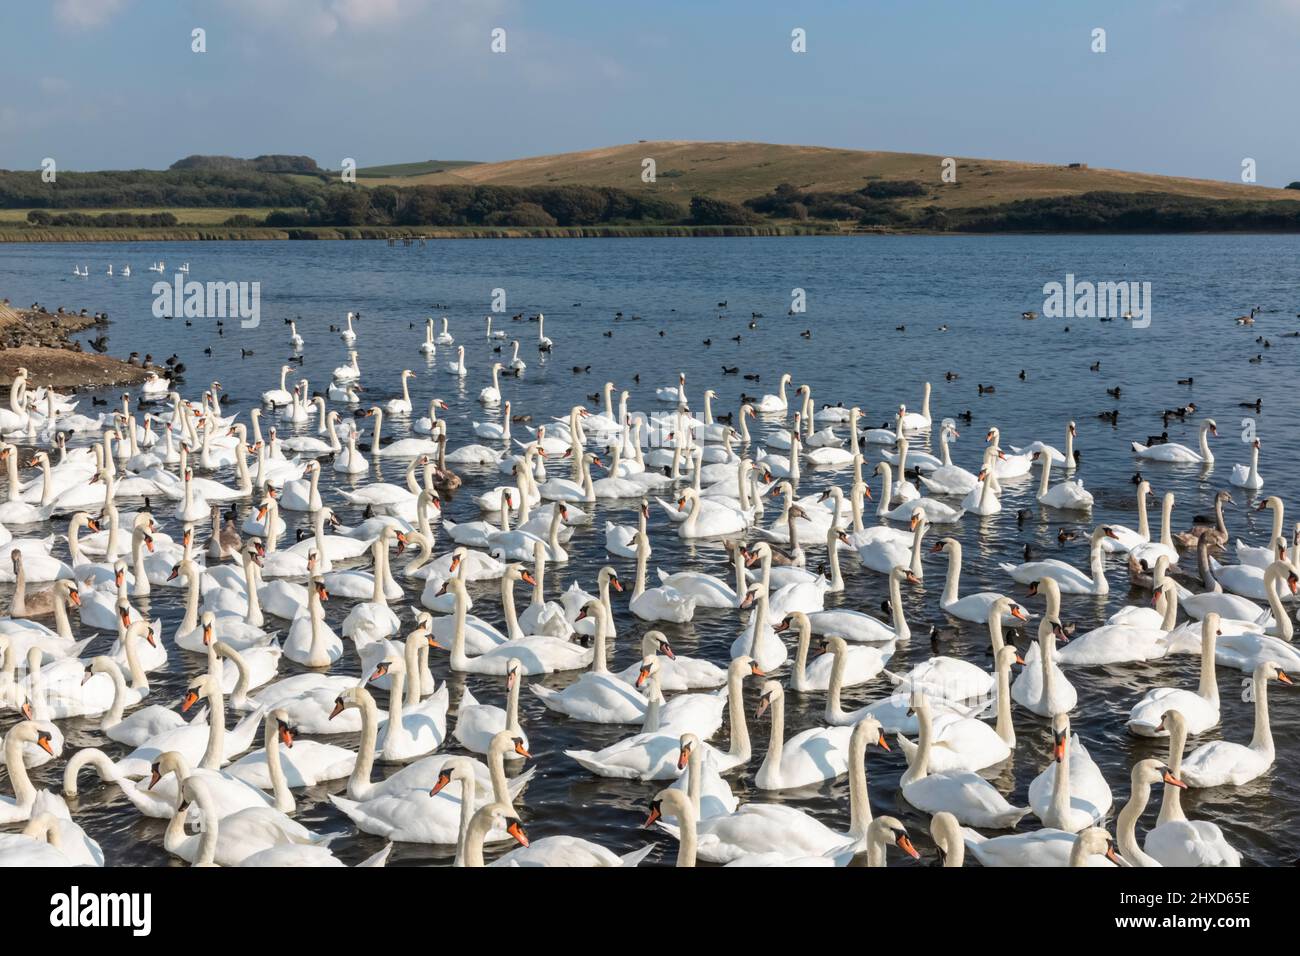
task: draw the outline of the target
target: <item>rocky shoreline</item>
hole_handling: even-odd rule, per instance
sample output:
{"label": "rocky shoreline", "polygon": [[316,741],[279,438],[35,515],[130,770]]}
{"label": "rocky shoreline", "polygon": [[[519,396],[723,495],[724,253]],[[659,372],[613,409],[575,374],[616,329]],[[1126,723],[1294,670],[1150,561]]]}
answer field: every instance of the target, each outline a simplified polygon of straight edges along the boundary
{"label": "rocky shoreline", "polygon": [[145,378],[146,369],[107,355],[83,351],[80,342],[72,338],[75,333],[106,325],[107,319],[86,313],[52,312],[40,308],[16,309],[5,300],[0,300],[0,385],[10,385],[19,367],[27,368],[29,382],[34,385],[62,388],[91,388],[140,382]]}

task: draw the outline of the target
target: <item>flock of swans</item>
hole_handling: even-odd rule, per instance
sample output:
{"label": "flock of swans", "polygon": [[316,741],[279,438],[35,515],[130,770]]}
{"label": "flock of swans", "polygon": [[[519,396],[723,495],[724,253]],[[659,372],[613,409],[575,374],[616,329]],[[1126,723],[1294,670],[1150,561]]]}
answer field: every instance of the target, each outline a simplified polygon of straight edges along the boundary
{"label": "flock of swans", "polygon": [[[478,419],[450,418],[445,400],[411,396],[425,377],[463,389],[468,355],[500,356],[506,333],[491,326],[466,340],[428,319],[419,348],[429,371],[389,373],[396,397],[370,405],[359,385],[361,327],[350,312],[338,335],[348,354],[321,395],[289,364],[246,417],[226,413],[220,383],[188,399],[157,374],[118,407],[87,417],[74,399],[16,377],[0,419],[2,580],[14,586],[9,614],[0,621],[0,694],[8,791],[0,794],[0,865],[113,864],[77,817],[78,794],[116,789],[137,813],[167,822],[156,838],[168,854],[198,866],[338,866],[338,831],[308,828],[296,818],[306,788],[321,786],[349,828],[386,844],[358,865],[383,866],[394,842],[454,848],[456,865],[634,867],[660,844],[677,864],[878,866],[921,855],[900,818],[872,813],[868,765],[906,763],[895,797],[949,866],[1239,866],[1242,856],[1217,825],[1182,811],[1184,789],[1219,787],[1222,802],[1273,766],[1268,686],[1300,668],[1291,615],[1300,560],[1287,538],[1282,498],[1264,498],[1273,532],[1262,544],[1230,539],[1219,492],[1215,516],[1178,530],[1173,493],[1162,493],[1159,534],[1152,534],[1147,502],[1168,467],[1197,466],[1213,481],[1215,422],[1200,423],[1197,446],[1134,443],[1136,527],[1089,521],[1096,499],[1076,476],[1075,423],[1062,424],[1063,451],[1041,439],[1014,447],[990,426],[974,469],[955,464],[956,423],[932,417],[928,383],[918,412],[899,404],[890,424],[869,429],[859,407],[822,403],[784,374],[776,390],[715,418],[715,390],[689,391],[685,373],[651,392],[648,411],[612,384],[555,418],[522,414],[511,384],[529,373],[516,340],[509,361],[491,360]],[[521,818],[549,812],[529,799],[538,748],[558,726],[593,744],[548,755],[573,773],[650,787],[639,848],[620,854],[576,831],[530,840]],[[1091,702],[1134,736],[1168,741],[1168,757],[1134,760],[1128,781],[1107,779],[1070,723],[1083,703],[1076,682],[1094,668],[1123,669],[1171,655],[1199,656],[1199,680]],[[1034,497],[1042,513],[1090,524],[1087,567],[1030,554],[1002,563],[1003,589],[963,593],[961,528],[1024,520],[1001,508],[1006,491]],[[1096,628],[1079,633],[1062,611],[1069,595],[1105,596],[1118,564],[1145,600],[1117,608]],[[916,609],[987,632],[987,667],[942,652],[949,628],[926,625],[933,654],[915,654]],[[698,617],[734,632],[729,654],[686,655],[667,637]],[[1027,792],[1005,793],[991,779],[1025,742],[1043,746]],[[880,577],[890,595],[879,615],[846,590],[845,574]],[[702,566],[650,569],[655,544],[676,536]],[[799,801],[847,777],[848,807],[813,815]],[[1223,712],[1252,706],[1255,731],[1249,742],[1217,736]],[[1261,489],[1258,440],[1227,482],[1247,494]],[[184,612],[174,627],[149,614],[151,596],[173,596]],[[1247,674],[1242,703],[1220,693],[1219,667]],[[1163,786],[1158,822],[1139,839],[1137,827],[1156,786]],[[62,790],[38,789],[29,772],[50,763]],[[183,699],[150,684],[186,671]],[[455,522],[443,510],[458,496],[479,515]],[[620,640],[617,623],[645,621],[639,641]],[[539,363],[555,347],[536,316]],[[945,568],[941,591],[921,590],[938,563]],[[1110,831],[1115,785],[1129,793]],[[462,678],[458,700],[434,671]],[[750,739],[760,722],[769,728],[761,755]],[[401,481],[380,480],[381,465],[397,466]],[[295,322],[288,346],[305,347]]]}

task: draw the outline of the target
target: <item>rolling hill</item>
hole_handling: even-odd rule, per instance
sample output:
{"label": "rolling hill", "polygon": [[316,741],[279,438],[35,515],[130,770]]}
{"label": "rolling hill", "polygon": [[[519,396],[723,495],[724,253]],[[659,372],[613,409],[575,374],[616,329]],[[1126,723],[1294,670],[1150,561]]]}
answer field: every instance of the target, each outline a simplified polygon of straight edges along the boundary
{"label": "rolling hill", "polygon": [[[953,209],[1094,192],[1155,193],[1198,199],[1233,200],[1298,200],[1295,190],[1104,169],[957,157],[957,183],[944,185],[940,179],[941,156],[744,142],[650,141],[591,150],[472,165],[421,174],[360,179],[367,185],[611,186],[634,192],[652,192],[684,203],[696,194],[737,202],[759,196],[786,182],[803,191],[851,192],[876,179],[914,180],[935,187],[927,195],[901,201],[903,206],[932,205]],[[641,181],[642,159],[655,159],[658,180],[653,185]]]}

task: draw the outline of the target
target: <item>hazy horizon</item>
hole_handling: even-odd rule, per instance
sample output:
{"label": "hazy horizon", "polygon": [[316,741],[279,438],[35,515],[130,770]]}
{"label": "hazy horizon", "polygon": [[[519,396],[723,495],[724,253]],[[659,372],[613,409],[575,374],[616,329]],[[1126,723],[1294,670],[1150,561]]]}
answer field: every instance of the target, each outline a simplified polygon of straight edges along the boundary
{"label": "hazy horizon", "polygon": [[[495,161],[651,140],[752,141],[1096,166],[1240,183],[1242,160],[1254,159],[1259,184],[1281,186],[1300,178],[1295,127],[1272,105],[1300,75],[1291,53],[1300,37],[1300,0],[1094,2],[1083,11],[1014,0],[986,9],[941,2],[832,3],[809,12],[766,0],[701,6],[670,0],[644,10],[579,0],[559,6],[507,0],[224,0],[174,4],[145,0],[58,0],[0,11],[5,36],[22,39],[8,52],[9,76],[0,100],[0,169],[36,169],[51,156],[62,170],[164,168],[187,154],[307,154],[329,169],[351,156],[362,167],[431,159]],[[793,29],[806,30],[806,53],[791,51]],[[206,53],[191,51],[194,28],[205,30]],[[505,30],[505,53],[492,52],[492,30]],[[1105,53],[1093,52],[1095,28],[1105,29]]]}

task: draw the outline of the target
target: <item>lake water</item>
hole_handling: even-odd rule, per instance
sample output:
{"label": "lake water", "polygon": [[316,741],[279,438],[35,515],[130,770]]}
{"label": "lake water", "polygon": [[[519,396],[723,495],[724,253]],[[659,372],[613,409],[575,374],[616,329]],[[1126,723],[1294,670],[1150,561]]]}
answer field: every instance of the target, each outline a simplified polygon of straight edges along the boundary
{"label": "lake water", "polygon": [[[880,425],[902,401],[919,410],[922,382],[932,381],[934,419],[972,411],[952,452],[955,462],[977,471],[987,426],[999,425],[1005,447],[1040,439],[1062,447],[1065,424],[1078,422],[1079,476],[1097,498],[1092,518],[1136,526],[1130,442],[1162,431],[1159,411],[1193,401],[1220,425],[1212,472],[1151,464],[1141,469],[1153,484],[1153,532],[1163,491],[1176,493],[1175,531],[1210,510],[1234,463],[1249,460],[1240,437],[1246,415],[1256,420],[1266,492],[1290,499],[1300,477],[1295,397],[1297,306],[1292,286],[1300,255],[1300,236],[1021,237],[1008,236],[659,240],[440,241],[412,246],[349,242],[0,245],[0,293],[15,303],[109,311],[111,353],[178,354],[187,367],[183,392],[192,398],[218,378],[245,419],[290,353],[287,317],[307,340],[302,373],[322,391],[346,352],[328,326],[355,310],[367,401],[400,395],[399,372],[410,367],[417,415],[434,395],[447,400],[452,445],[474,440],[468,422],[485,418],[476,398],[495,358],[483,329],[495,290],[504,290],[506,311],[496,325],[520,340],[528,372],[502,386],[517,415],[560,416],[610,380],[632,391],[631,408],[658,411],[653,392],[684,371],[696,412],[705,387],[716,389],[715,411],[735,411],[741,392],[773,392],[782,371],[812,386],[815,401],[862,406],[867,422]],[[656,785],[592,778],[562,751],[603,746],[630,731],[558,718],[526,691],[520,705],[539,773],[519,804],[529,835],[579,834],[618,851],[659,843],[647,863],[672,862],[676,846],[662,833],[639,830]],[[1182,801],[1190,818],[1216,821],[1250,864],[1290,864],[1297,831],[1297,706],[1292,690],[1270,686],[1277,761],[1272,771],[1243,788],[1189,792]],[[1088,524],[1038,507],[1035,478],[1007,483],[1001,516],[981,521],[967,516],[953,532],[966,546],[962,591],[1003,590],[1040,614],[1043,604],[997,569],[998,561],[1019,561],[1025,544],[1086,569]],[[1133,761],[1165,754],[1165,745],[1128,736],[1123,717],[1146,686],[1195,686],[1199,658],[1180,656],[1153,663],[1069,670],[1081,700],[1071,719],[1123,805]],[[190,262],[190,279],[261,282],[261,325],[249,330],[228,319],[219,338],[210,319],[160,320],[151,315],[151,261]],[[114,787],[85,786],[74,814],[117,865],[166,865],[161,822],[141,818]],[[1151,282],[1151,327],[1078,318],[1021,321],[1022,310],[1043,310],[1043,284],[1075,280]],[[741,800],[790,799],[843,831],[847,826],[847,781],[785,798],[752,787],[770,725],[752,719],[757,687],[746,686],[756,757],[732,782]],[[1014,804],[1025,805],[1028,783],[1051,759],[1048,723],[1016,709],[1017,751],[988,775]],[[576,578],[590,592],[603,562],[603,522],[635,523],[634,502],[598,505],[595,524],[574,534],[570,563],[546,576],[551,597]],[[925,585],[903,590],[914,638],[889,664],[899,672],[929,656],[928,626],[953,623],[937,606],[946,564],[927,553]],[[700,611],[690,625],[665,628],[678,651],[723,663],[747,612]],[[903,802],[896,788],[905,763],[896,749],[868,755],[873,810],[900,815],[928,861],[927,819]],[[350,863],[375,851],[382,841],[356,832],[319,789],[298,794],[301,821],[317,829],[349,829],[333,848]],[[684,546],[656,508],[652,513],[653,566],[725,573],[721,551]],[[1062,616],[1083,632],[1134,600],[1120,561],[1110,561],[1110,597],[1065,597]],[[420,355],[425,316],[446,314],[471,372],[459,382]],[[1236,671],[1219,668],[1224,738],[1248,743],[1254,723]],[[846,590],[827,604],[876,612],[887,594],[886,579],[845,560]],[[1266,544],[1268,516],[1246,509],[1247,494],[1235,488],[1228,528],[1251,544]],[[169,674],[153,676],[156,702],[171,702],[203,660],[173,650]],[[646,624],[629,614],[618,595],[616,668],[635,660]],[[942,652],[988,666],[986,628],[962,623],[959,638]],[[479,517],[472,497],[500,476],[466,471],[466,485],[446,509],[455,521]],[[824,695],[789,695],[787,735],[819,723]],[[156,588],[148,611],[163,618],[168,636],[182,617],[181,592]],[[393,863],[446,862],[452,849],[398,845]],[[535,348],[537,325],[508,317],[541,310],[556,350],[543,359]],[[69,748],[103,743],[93,721],[68,721]],[[360,517],[339,495],[327,466],[322,491],[346,524]],[[500,622],[494,587],[474,587],[475,613]],[[846,707],[881,697],[889,686],[883,677],[845,694]],[[453,709],[466,682],[434,651],[434,674],[450,681]],[[473,675],[467,682],[480,700],[500,701],[502,682]],[[846,479],[847,471],[805,471],[803,493]],[[1196,423],[1169,423],[1169,439],[1196,445]],[[35,771],[37,785],[58,787],[63,760]],[[1231,321],[1257,304],[1267,309],[1252,329]],[[807,313],[787,316],[793,289],[805,290]],[[164,529],[180,538],[170,507],[155,507]],[[762,374],[760,383],[720,373],[724,365]],[[107,264],[132,266],[131,279],[105,277]],[[348,603],[325,605],[337,629]],[[1079,539],[1057,546],[1061,526],[1079,530]],[[385,417],[385,433],[404,438],[405,425]],[[633,562],[613,559],[625,582],[633,579]],[[1155,822],[1159,787],[1138,834]],[[335,667],[354,674],[359,665],[351,652]],[[825,556],[819,542],[808,542],[812,565]],[[384,465],[385,480],[400,480],[400,466]],[[73,278],[74,263],[89,266],[90,278]],[[1117,426],[1097,417],[1118,407]],[[1238,407],[1261,398],[1261,413]],[[573,675],[545,679],[559,688]]]}

